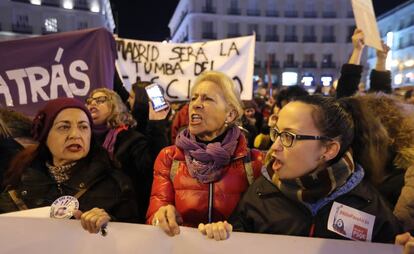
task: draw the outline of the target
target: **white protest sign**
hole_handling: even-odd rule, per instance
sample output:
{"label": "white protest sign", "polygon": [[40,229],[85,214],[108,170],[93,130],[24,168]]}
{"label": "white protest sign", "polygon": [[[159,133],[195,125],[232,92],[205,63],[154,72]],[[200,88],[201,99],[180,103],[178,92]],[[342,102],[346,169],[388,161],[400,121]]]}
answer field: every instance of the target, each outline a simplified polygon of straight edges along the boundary
{"label": "white protest sign", "polygon": [[42,207],[38,208],[25,210],[13,212],[8,213],[0,214],[0,216],[5,217],[17,217],[36,218],[50,218],[50,206],[45,206],[47,207]]}
{"label": "white protest sign", "polygon": [[164,89],[167,100],[189,100],[189,92],[196,77],[206,70],[214,70],[223,72],[233,79],[235,83],[241,90],[241,98],[245,100],[251,100],[253,91],[253,82],[255,35],[228,39],[194,43],[182,44],[167,43],[133,40],[116,38],[118,59],[117,60],[117,69],[121,74],[125,87],[130,88],[131,84],[135,83],[138,77],[142,81],[149,81],[159,83]]}
{"label": "white protest sign", "polygon": [[372,2],[372,0],[352,0],[352,6],[355,19],[358,28],[362,30],[364,34],[364,38],[365,44],[374,48],[378,50],[383,51],[381,41],[376,20],[376,18]]}
{"label": "white protest sign", "polygon": [[335,201],[331,209],[328,221],[328,229],[331,231],[346,237],[350,239],[361,241],[371,241],[375,219],[375,216],[342,204]]}
{"label": "white protest sign", "polygon": [[0,239],[2,239],[1,253],[28,253],[32,254],[55,253],[71,253],[83,254],[98,253],[102,254],[125,253],[193,254],[230,253],[244,254],[273,252],[295,254],[332,254],[364,254],[368,253],[385,254],[402,254],[402,248],[395,245],[315,238],[259,234],[233,233],[229,239],[218,242],[207,238],[199,233],[197,229],[182,227],[180,234],[174,237],[167,236],[161,229],[148,225],[131,224],[110,222],[107,228],[109,234],[104,237],[99,234],[90,234],[82,229],[80,222],[76,220],[62,220],[56,219],[0,217],[0,228],[5,229],[0,231]]}

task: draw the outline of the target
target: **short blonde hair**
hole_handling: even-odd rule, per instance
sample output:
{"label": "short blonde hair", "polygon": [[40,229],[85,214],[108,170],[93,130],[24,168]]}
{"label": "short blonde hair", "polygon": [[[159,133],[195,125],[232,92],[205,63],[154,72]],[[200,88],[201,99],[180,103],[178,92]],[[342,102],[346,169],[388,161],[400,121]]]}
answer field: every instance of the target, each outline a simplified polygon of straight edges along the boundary
{"label": "short blonde hair", "polygon": [[116,128],[122,125],[126,125],[132,127],[136,126],[136,121],[129,112],[126,106],[122,101],[119,95],[115,92],[109,89],[105,88],[100,88],[93,90],[90,94],[90,98],[96,93],[100,92],[105,94],[108,98],[108,102],[110,106],[111,112],[110,116],[106,119],[107,126],[110,128]]}
{"label": "short blonde hair", "polygon": [[200,74],[195,81],[194,85],[191,90],[191,96],[195,88],[201,83],[205,81],[209,81],[215,83],[220,87],[223,92],[224,97],[226,101],[231,108],[237,112],[237,116],[235,120],[240,119],[243,115],[244,111],[242,106],[242,102],[240,96],[240,91],[236,87],[234,83],[231,78],[230,78],[225,74],[221,72],[217,71],[207,71]]}

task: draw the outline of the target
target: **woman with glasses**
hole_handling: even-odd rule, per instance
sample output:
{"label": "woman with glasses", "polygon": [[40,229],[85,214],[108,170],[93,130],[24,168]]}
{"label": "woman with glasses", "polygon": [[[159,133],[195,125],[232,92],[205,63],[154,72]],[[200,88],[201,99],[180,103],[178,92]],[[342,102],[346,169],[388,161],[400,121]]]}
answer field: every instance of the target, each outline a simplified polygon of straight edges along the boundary
{"label": "woman with glasses", "polygon": [[[388,205],[373,186],[364,180],[364,170],[354,159],[351,146],[359,137],[354,136],[355,128],[353,116],[346,111],[336,99],[322,96],[308,96],[298,98],[281,109],[276,125],[270,132],[271,137],[274,142],[267,155],[265,165],[268,173],[256,180],[247,191],[229,221],[235,231],[303,236],[337,239],[349,239],[378,242],[393,242],[396,234],[401,232],[399,225]],[[230,231],[219,224],[200,225],[199,230],[216,240],[225,239]]]}
{"label": "woman with glasses", "polygon": [[263,155],[257,150],[248,150],[247,141],[235,123],[243,114],[239,93],[232,80],[222,72],[208,71],[200,75],[195,81],[190,94],[191,98],[188,110],[189,126],[179,133],[173,146],[164,148],[157,157],[154,167],[154,177],[149,208],[147,214],[147,223],[158,226],[172,237],[180,233],[179,225],[196,227],[201,223],[205,223],[226,220],[235,208],[242,194],[253,180],[260,175],[260,169],[262,165]]}
{"label": "woman with glasses", "polygon": [[[110,220],[126,222],[135,222],[138,214],[133,189],[129,178],[114,167],[104,149],[97,145],[92,135],[92,118],[88,110],[81,101],[71,98],[59,98],[48,102],[37,114],[33,121],[32,129],[33,137],[39,144],[28,146],[14,157],[5,176],[4,184],[7,190],[0,195],[0,213],[50,206],[58,200],[66,200],[56,212],[50,214],[68,218],[74,216],[81,219],[82,227],[92,233],[96,233]],[[76,207],[79,211],[69,210]],[[70,205],[78,202],[78,206]],[[68,212],[63,216],[64,211]]]}
{"label": "woman with glasses", "polygon": [[[148,206],[153,176],[153,167],[154,161],[158,153],[167,144],[168,136],[162,130],[156,127],[160,125],[151,125],[151,120],[147,125],[148,132],[144,134],[133,129],[138,124],[128,111],[126,106],[122,101],[118,94],[111,90],[104,88],[100,88],[92,91],[89,98],[85,102],[91,114],[95,126],[93,130],[94,136],[97,140],[108,152],[111,158],[121,170],[131,178],[136,194],[139,212],[138,222],[145,223],[145,216]],[[168,115],[169,109],[157,112],[155,112],[150,105],[149,114],[149,120],[158,119],[163,119]],[[142,121],[148,122],[148,118]]]}

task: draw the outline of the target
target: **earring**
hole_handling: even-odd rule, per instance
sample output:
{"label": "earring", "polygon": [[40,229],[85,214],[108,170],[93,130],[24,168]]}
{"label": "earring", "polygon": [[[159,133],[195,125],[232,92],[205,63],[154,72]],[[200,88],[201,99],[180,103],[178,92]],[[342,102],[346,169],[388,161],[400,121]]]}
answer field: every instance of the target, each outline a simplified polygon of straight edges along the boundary
{"label": "earring", "polygon": [[324,160],[325,158],[325,156],[323,154],[321,157],[320,155],[320,160]]}
{"label": "earring", "polygon": [[227,120],[225,120],[224,125],[226,129],[228,126],[229,125]]}

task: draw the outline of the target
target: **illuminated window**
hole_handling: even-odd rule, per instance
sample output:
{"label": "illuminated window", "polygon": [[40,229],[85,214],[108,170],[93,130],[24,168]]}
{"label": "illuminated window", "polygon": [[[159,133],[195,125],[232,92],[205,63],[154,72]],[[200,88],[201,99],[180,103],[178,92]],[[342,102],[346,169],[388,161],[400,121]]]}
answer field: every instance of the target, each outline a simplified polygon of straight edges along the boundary
{"label": "illuminated window", "polygon": [[282,75],[282,85],[284,86],[288,86],[297,85],[298,75],[296,72],[283,72]]}
{"label": "illuminated window", "polygon": [[46,32],[58,32],[58,28],[57,19],[55,18],[46,18],[44,23],[44,27]]}
{"label": "illuminated window", "polygon": [[321,77],[321,81],[323,85],[324,86],[330,86],[333,80],[334,79],[330,76],[323,76]]}
{"label": "illuminated window", "polygon": [[410,59],[406,61],[405,60],[404,65],[407,67],[413,67],[414,65],[414,60],[412,59]]}
{"label": "illuminated window", "polygon": [[312,86],[313,82],[314,82],[314,78],[311,76],[304,76],[301,81],[302,84],[304,84],[304,86]]}
{"label": "illuminated window", "polygon": [[41,0],[30,0],[30,3],[34,5],[41,5]]}
{"label": "illuminated window", "polygon": [[98,13],[100,12],[100,8],[99,3],[95,2],[92,3],[90,8],[91,12]]}
{"label": "illuminated window", "polygon": [[72,9],[74,8],[74,4],[73,1],[69,0],[65,0],[64,2],[63,0],[63,8],[68,9]]}
{"label": "illuminated window", "polygon": [[396,74],[394,78],[394,83],[397,85],[401,85],[403,81],[403,75],[401,74]]}

